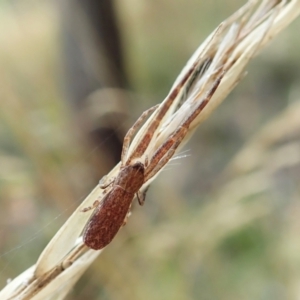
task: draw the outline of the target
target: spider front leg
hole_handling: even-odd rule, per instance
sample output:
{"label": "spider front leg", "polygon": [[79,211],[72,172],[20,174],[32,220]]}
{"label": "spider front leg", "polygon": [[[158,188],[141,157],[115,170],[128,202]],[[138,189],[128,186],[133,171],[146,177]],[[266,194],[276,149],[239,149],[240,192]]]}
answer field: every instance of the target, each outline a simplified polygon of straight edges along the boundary
{"label": "spider front leg", "polygon": [[159,104],[152,107],[144,112],[143,113],[129,130],[125,136],[124,139],[121,157],[121,168],[125,165],[126,159],[128,152],[130,143],[134,135],[138,128],[141,124],[147,117],[150,114],[155,110],[158,108]]}
{"label": "spider front leg", "polygon": [[145,178],[145,182],[157,174],[161,169],[169,160],[173,155],[180,144],[188,132],[189,128],[191,124],[199,114],[207,105],[214,94],[220,83],[225,73],[224,69],[221,69],[219,74],[204,97],[190,114],[182,123],[178,129],[162,144],[154,154],[150,161],[149,165],[146,169]]}
{"label": "spider front leg", "polygon": [[161,170],[174,154],[183,139],[186,135],[188,131],[188,127],[181,126],[165,143],[163,143],[153,156],[145,173],[145,182],[147,181],[154,176]]}

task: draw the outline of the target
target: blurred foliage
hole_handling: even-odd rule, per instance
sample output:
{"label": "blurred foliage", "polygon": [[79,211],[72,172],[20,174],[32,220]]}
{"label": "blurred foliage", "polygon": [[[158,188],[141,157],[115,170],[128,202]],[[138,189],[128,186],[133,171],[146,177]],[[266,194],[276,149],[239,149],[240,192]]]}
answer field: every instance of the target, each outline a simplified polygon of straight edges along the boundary
{"label": "blurred foliage", "polygon": [[[300,216],[300,101],[299,81],[300,71],[298,20],[278,37],[249,67],[249,74],[210,119],[203,124],[187,147],[189,156],[175,161],[152,185],[144,208],[134,205],[134,212],[127,225],[80,281],[68,299],[273,299],[300,299],[300,243],[299,238]],[[45,1],[1,1],[0,70],[1,94],[0,125],[0,277],[1,285],[35,263],[43,248],[96,182],[93,175],[94,167],[87,158],[93,152],[81,140],[72,121],[72,112],[64,100],[64,76],[60,44],[60,20],[58,8],[53,2]],[[182,67],[201,41],[224,19],[239,7],[244,1],[154,1],[115,1],[125,53],[127,73],[137,100],[128,105],[133,122],[144,109],[162,100]]]}

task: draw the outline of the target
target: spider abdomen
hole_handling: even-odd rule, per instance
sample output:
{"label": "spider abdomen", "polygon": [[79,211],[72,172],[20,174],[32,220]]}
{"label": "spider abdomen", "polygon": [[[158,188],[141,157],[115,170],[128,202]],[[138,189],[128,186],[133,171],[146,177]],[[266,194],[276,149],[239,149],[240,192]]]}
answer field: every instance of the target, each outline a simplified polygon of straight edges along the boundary
{"label": "spider abdomen", "polygon": [[144,182],[144,167],[142,163],[135,163],[135,164],[123,167],[114,181],[112,189],[104,198],[94,212],[85,228],[83,235],[83,242],[89,247],[95,250],[100,250],[109,244],[122,226],[129,210],[135,194],[138,193]]}

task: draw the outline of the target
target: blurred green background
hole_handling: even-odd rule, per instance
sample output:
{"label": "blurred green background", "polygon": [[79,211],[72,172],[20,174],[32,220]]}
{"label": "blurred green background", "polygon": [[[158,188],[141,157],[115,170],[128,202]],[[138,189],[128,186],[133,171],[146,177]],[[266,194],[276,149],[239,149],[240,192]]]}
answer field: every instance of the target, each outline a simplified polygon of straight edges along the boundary
{"label": "blurred green background", "polygon": [[[242,5],[245,1],[173,1],[169,0],[151,1],[140,0],[110,1],[4,1],[0,1],[0,98],[0,278],[1,286],[35,263],[41,251],[82,200],[118,160],[124,133],[145,109],[163,100],[182,67],[196,48],[217,25]],[[185,148],[189,156],[173,161],[151,186],[144,208],[134,205],[132,218],[75,287],[67,299],[273,299],[300,299],[300,179],[300,50],[299,19],[293,24],[277,37],[248,67],[249,74],[221,106],[199,129]]]}

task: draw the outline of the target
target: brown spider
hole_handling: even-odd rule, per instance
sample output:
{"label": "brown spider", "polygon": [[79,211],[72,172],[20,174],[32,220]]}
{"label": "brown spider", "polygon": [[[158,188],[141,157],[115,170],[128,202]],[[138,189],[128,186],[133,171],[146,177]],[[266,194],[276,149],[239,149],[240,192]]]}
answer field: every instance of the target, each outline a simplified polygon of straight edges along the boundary
{"label": "brown spider", "polygon": [[[119,230],[126,222],[126,218],[135,195],[136,195],[140,205],[144,204],[145,195],[140,192],[142,185],[153,177],[163,168],[173,155],[188,131],[189,127],[192,122],[205,107],[219,85],[224,75],[224,71],[218,73],[215,80],[210,89],[203,99],[184,121],[180,125],[155,152],[149,161],[146,151],[153,137],[156,135],[159,128],[170,107],[181,90],[189,81],[191,77],[196,70],[194,65],[190,70],[162,104],[153,107],[144,112],[128,132],[125,137],[122,151],[120,171],[114,180],[108,184],[100,183],[100,188],[105,188],[112,184],[111,190],[105,196],[101,202],[96,201],[93,206],[85,209],[83,211],[96,207],[90,219],[83,232],[83,241],[89,247],[96,250],[102,249],[111,242]],[[152,120],[147,124],[144,134],[140,137],[139,141],[132,151],[130,148],[131,153],[127,159],[130,143],[136,131],[147,116],[153,112]],[[140,161],[144,155],[144,162]]]}

